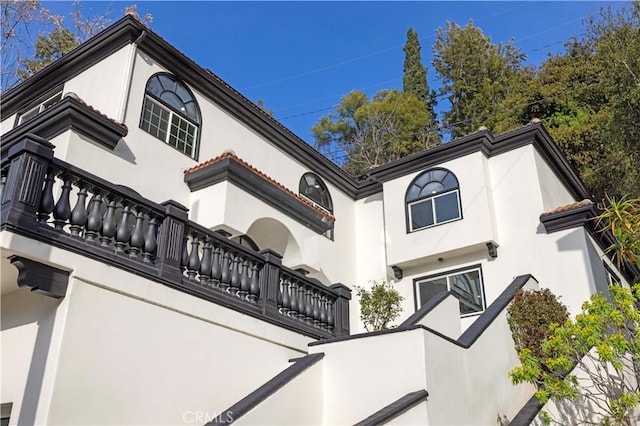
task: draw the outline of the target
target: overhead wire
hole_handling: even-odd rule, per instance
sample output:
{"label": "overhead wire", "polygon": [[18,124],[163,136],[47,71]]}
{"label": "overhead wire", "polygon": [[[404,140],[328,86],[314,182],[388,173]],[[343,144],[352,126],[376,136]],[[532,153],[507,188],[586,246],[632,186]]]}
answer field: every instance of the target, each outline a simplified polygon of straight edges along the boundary
{"label": "overhead wire", "polygon": [[[364,59],[379,55],[405,46],[401,44],[382,49],[377,51],[351,58],[334,64],[321,67],[286,77],[284,77],[274,80],[245,87],[240,89],[242,91],[249,90],[283,82],[335,68]],[[529,1],[504,10],[498,13],[482,18],[474,22],[481,22],[486,20],[503,14],[533,2]],[[434,37],[434,35],[419,38],[419,41],[425,41]]]}
{"label": "overhead wire", "polygon": [[[328,107],[324,107],[291,115],[285,117],[277,118],[280,121],[299,117],[335,109],[339,104],[335,104]],[[333,99],[339,96],[344,96],[344,94],[340,95],[329,96],[283,108],[275,110],[276,113],[282,111],[305,105],[323,101],[329,99]],[[525,55],[551,47],[556,45],[565,43],[567,40],[558,40],[522,53]],[[393,79],[373,84],[362,88],[354,89],[362,91],[401,79],[401,76]],[[483,55],[484,54],[476,54],[463,57],[462,60],[474,59]],[[445,93],[435,95],[437,96],[433,97],[437,100],[443,99],[449,94]],[[581,37],[587,33],[582,33],[576,35]]]}

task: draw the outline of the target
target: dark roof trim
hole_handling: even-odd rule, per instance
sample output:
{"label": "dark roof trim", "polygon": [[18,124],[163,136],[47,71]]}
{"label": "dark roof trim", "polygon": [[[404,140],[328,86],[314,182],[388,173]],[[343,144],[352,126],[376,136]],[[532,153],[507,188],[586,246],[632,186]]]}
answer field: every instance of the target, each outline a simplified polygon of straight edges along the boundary
{"label": "dark roof trim", "polygon": [[31,77],[3,93],[0,98],[1,111],[3,116],[13,115],[24,104],[46,93],[52,88],[62,84],[105,58],[117,50],[137,39],[146,28],[141,23],[130,17],[125,17],[52,63]]}
{"label": "dark roof trim", "polygon": [[[181,79],[242,122],[250,127],[286,154],[306,165],[313,171],[353,198],[357,195],[358,184],[345,172],[280,123],[266,113],[212,72],[201,67],[152,31],[148,31],[148,35],[139,45],[140,50],[150,55]],[[142,24],[137,23],[142,30]]]}
{"label": "dark roof trim", "polygon": [[127,136],[127,128],[113,121],[74,97],[65,97],[59,102],[22,124],[2,135],[2,146],[1,151],[3,158],[10,147],[22,139],[28,134],[34,134],[45,139],[50,139],[70,129],[75,131],[91,139],[106,149],[113,150],[122,137]]}
{"label": "dark roof trim", "polygon": [[423,305],[400,325],[398,328],[406,328],[418,324],[421,319],[434,309],[449,296],[452,295],[455,297],[451,291],[444,291],[437,294],[426,303]]}
{"label": "dark roof trim", "polygon": [[549,214],[544,214],[540,216],[540,221],[548,234],[564,230],[582,226],[589,220],[597,216],[598,212],[595,204],[590,204],[571,209]]}
{"label": "dark roof trim", "polygon": [[227,157],[194,171],[185,174],[184,179],[192,192],[211,186],[224,181],[229,181],[252,195],[318,233],[323,233],[334,227],[334,221],[322,213],[303,202],[279,186],[270,181],[265,179],[231,158]]}
{"label": "dark roof trim", "polygon": [[543,406],[534,395],[530,398],[511,421],[509,421],[509,426],[527,426],[531,425]]}
{"label": "dark roof trim", "polygon": [[369,172],[369,176],[378,182],[384,182],[422,170],[476,152],[482,152],[485,156],[490,157],[510,151],[532,143],[554,172],[567,187],[574,197],[578,199],[590,198],[586,189],[563,155],[544,128],[540,123],[534,123],[501,135],[495,136],[488,131],[484,130],[422,152],[414,154],[376,168]]}
{"label": "dark roof trim", "polygon": [[[593,204],[580,206],[569,210],[560,211],[556,213],[544,214],[540,215],[540,220],[548,234],[564,230],[580,227],[584,227],[589,234],[596,242],[602,251],[614,262],[614,251],[608,249],[616,243],[616,239],[610,230],[605,231],[597,219],[601,211]],[[618,268],[621,273],[627,282],[632,283],[637,279],[640,279],[640,268],[632,263],[626,260]]]}
{"label": "dark roof trim", "polygon": [[[419,329],[423,329],[444,339],[456,345],[466,349],[473,345],[476,341],[506,307],[513,297],[516,291],[521,288],[531,279],[538,282],[531,274],[527,274],[516,277],[512,282],[498,297],[476,320],[457,340],[455,340],[437,331],[420,324],[409,324],[407,321],[397,328],[345,336],[330,338],[319,341],[309,343],[308,346],[313,346],[375,336]],[[446,298],[442,297],[440,303]],[[447,291],[442,293],[446,295]]]}
{"label": "dark roof trim", "polygon": [[356,426],[375,426],[387,423],[416,405],[421,402],[427,399],[429,393],[425,390],[421,390],[409,393],[383,408],[355,425]]}
{"label": "dark roof trim", "polygon": [[230,424],[242,417],[280,389],[297,377],[324,357],[324,353],[315,353],[299,358],[290,366],[281,372],[241,400],[227,409],[220,412],[213,421],[206,424],[206,426],[217,426]]}
{"label": "dark roof trim", "polygon": [[1,112],[5,116],[13,114],[22,105],[42,95],[52,88],[75,76],[120,48],[137,40],[142,33],[146,31],[146,37],[139,41],[138,48],[151,56],[189,85],[251,128],[283,152],[300,162],[352,198],[361,199],[383,190],[379,183],[479,151],[491,156],[531,143],[535,144],[552,168],[578,199],[589,198],[587,191],[542,126],[538,123],[495,137],[489,131],[482,131],[378,167],[369,173],[372,179],[358,182],[329,160],[210,71],[201,67],[159,36],[134,18],[126,16],[117,22],[22,83],[3,94],[0,99]]}
{"label": "dark roof trim", "polygon": [[516,277],[512,282],[471,325],[457,340],[463,347],[467,348],[474,344],[477,340],[512,300],[517,290],[521,289],[531,280],[537,281],[532,275],[528,274]]}

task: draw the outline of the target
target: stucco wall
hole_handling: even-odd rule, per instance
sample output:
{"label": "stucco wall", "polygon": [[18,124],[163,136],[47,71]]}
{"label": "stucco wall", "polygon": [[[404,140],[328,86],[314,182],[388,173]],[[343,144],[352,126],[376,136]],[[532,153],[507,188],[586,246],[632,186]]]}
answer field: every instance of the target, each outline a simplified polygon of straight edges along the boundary
{"label": "stucco wall", "polygon": [[[23,397],[20,391],[30,384],[24,369],[45,359],[55,371],[55,380],[43,387],[43,393],[50,392],[51,404],[41,395],[40,408],[44,414],[28,414],[39,423],[66,424],[189,424],[195,413],[214,410],[231,405],[287,366],[289,359],[303,355],[312,339],[169,288],[87,258],[3,231],[1,235],[4,256],[6,250],[73,271],[68,292],[62,303],[68,306],[61,321],[56,320],[56,327],[63,327],[59,333],[51,332],[49,348],[39,348],[32,360],[34,340],[46,324],[41,322],[52,308],[48,302],[37,304],[39,299],[24,299],[25,295],[43,297],[20,290],[3,298],[3,351],[6,342],[19,341],[15,355],[3,356],[3,404],[5,383],[11,384],[14,412],[19,412]],[[25,323],[22,327],[9,327],[21,321]]]}
{"label": "stucco wall", "polygon": [[413,179],[428,168],[384,183],[384,211],[387,236],[386,240],[387,260],[390,265],[411,266],[432,258],[485,249],[485,243],[497,239],[491,215],[489,186],[484,177],[485,164],[482,153],[478,152],[437,165],[449,170],[456,175],[459,183],[462,219],[407,233],[405,202],[405,195],[408,187]]}
{"label": "stucco wall", "polygon": [[239,418],[234,424],[245,425],[317,425],[323,424],[323,380],[323,367],[322,360],[320,360],[266,399],[245,415]]}
{"label": "stucco wall", "polygon": [[258,339],[133,298],[77,279],[68,296],[71,300],[61,351],[49,420],[52,424],[184,424],[188,411],[212,411],[232,404],[286,366],[289,358],[298,356],[299,352]]}
{"label": "stucco wall", "polygon": [[44,417],[36,417],[36,412],[41,400],[45,400],[49,396],[45,380],[45,370],[55,362],[47,357],[52,346],[52,339],[57,309],[61,301],[32,293],[27,289],[20,289],[8,294],[4,294],[1,299],[1,312],[0,337],[2,344],[1,382],[2,394],[1,392],[2,403],[13,403],[10,420],[10,424],[33,424],[37,421],[41,422]]}

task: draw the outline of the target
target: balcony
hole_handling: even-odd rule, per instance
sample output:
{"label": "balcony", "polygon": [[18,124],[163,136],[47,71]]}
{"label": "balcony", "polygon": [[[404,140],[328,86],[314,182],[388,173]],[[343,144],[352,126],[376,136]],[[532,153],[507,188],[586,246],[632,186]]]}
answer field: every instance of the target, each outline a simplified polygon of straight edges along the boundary
{"label": "balcony", "polygon": [[144,277],[158,283],[302,334],[318,339],[348,335],[350,290],[340,283],[328,287],[284,266],[278,253],[268,249],[254,253],[222,235],[189,220],[187,208],[171,200],[158,204],[144,198],[129,188],[113,184],[54,157],[53,145],[43,138],[28,133],[11,145],[1,162],[0,187],[2,192],[1,229],[68,250]]}

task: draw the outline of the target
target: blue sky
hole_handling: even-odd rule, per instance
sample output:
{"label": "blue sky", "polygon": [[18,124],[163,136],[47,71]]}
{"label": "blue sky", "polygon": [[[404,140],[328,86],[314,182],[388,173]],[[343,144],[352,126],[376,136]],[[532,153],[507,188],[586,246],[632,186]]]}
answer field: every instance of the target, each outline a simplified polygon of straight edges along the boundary
{"label": "blue sky", "polygon": [[[146,1],[136,4],[140,16],[149,13],[153,16],[152,29],[200,65],[211,70],[254,102],[261,99],[280,121],[304,140],[312,142],[311,128],[320,116],[329,113],[343,95],[354,89],[362,90],[371,95],[381,89],[401,88],[404,54],[402,49],[408,28],[412,27],[418,32],[421,42],[423,63],[428,67],[428,83],[436,90],[440,84],[431,65],[432,48],[437,27],[444,27],[447,20],[463,25],[471,18],[495,43],[513,38],[517,47],[528,54],[528,64],[539,64],[549,53],[561,53],[564,40],[584,32],[583,20],[604,5],[621,6],[621,2],[571,1],[564,2],[544,1],[461,2],[457,1],[388,2],[282,2]],[[84,1],[82,6],[87,14],[108,14],[113,21],[121,18],[124,7],[134,2],[100,2]],[[45,6],[58,13],[69,14],[70,2],[45,2]]]}

